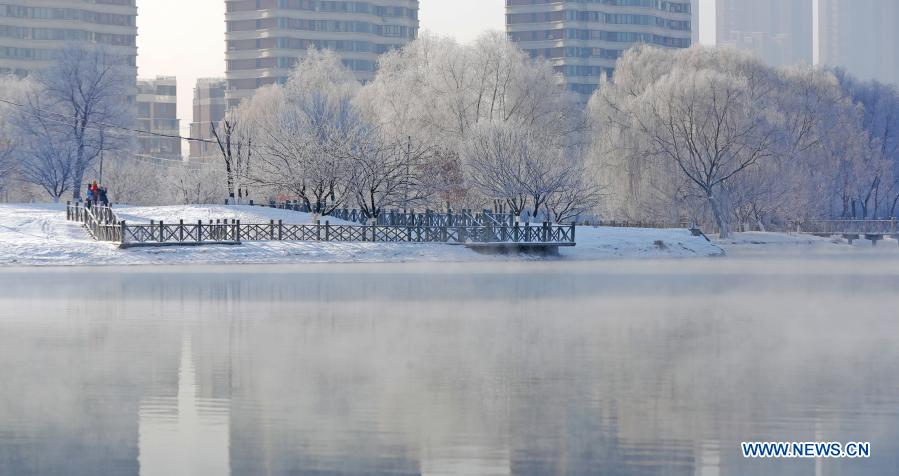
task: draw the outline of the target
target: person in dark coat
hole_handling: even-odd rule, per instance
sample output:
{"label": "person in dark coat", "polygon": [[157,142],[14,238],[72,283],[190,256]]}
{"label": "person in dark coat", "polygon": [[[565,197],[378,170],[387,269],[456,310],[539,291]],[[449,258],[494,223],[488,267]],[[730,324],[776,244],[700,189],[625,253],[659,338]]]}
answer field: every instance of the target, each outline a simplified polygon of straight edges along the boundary
{"label": "person in dark coat", "polygon": [[86,200],[85,204],[87,208],[90,208],[94,198],[93,187],[89,184],[87,188],[86,199]]}
{"label": "person in dark coat", "polygon": [[107,206],[109,205],[107,193],[107,188],[105,187],[100,187],[99,190],[99,203],[103,206]]}

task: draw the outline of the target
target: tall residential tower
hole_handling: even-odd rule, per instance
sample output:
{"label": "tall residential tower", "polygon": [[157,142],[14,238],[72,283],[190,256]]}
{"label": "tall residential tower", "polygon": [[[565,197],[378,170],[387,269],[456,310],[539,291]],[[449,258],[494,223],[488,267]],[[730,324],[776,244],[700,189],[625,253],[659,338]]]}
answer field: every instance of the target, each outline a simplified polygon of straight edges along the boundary
{"label": "tall residential tower", "polygon": [[640,42],[670,48],[688,48],[691,44],[691,0],[627,0],[605,1],[569,0],[506,0],[506,24],[509,37],[533,57],[542,56],[550,60],[568,88],[588,98],[597,87],[602,76],[610,76],[619,57],[631,46]]}
{"label": "tall residential tower", "polygon": [[728,45],[754,52],[769,64],[775,66],[787,66],[795,64],[813,64],[813,0],[717,0],[716,9],[716,42],[718,46]]}
{"label": "tall residential tower", "polygon": [[[180,136],[180,122],[177,116],[177,82],[175,77],[158,77],[154,79],[140,79],[137,83],[137,121],[139,129],[170,136]],[[181,140],[176,138],[143,135],[138,138],[141,153],[153,157],[174,160],[181,160]]]}
{"label": "tall residential tower", "polygon": [[135,0],[4,0],[0,5],[0,73],[10,73],[22,76],[48,65],[53,61],[55,51],[72,42],[85,42],[103,45],[112,52],[125,58],[136,80],[137,33]]}
{"label": "tall residential tower", "polygon": [[226,0],[227,48],[226,56],[227,98],[229,107],[252,95],[259,86],[286,82],[292,69],[311,47],[334,50],[361,81],[367,81],[374,77],[378,56],[392,49],[400,47],[417,37],[419,0],[376,0],[354,1],[306,0]]}
{"label": "tall residential tower", "polygon": [[[227,106],[225,95],[227,87],[227,81],[223,78],[202,78],[198,80],[194,89],[193,104],[193,121],[190,126],[190,136],[197,139],[214,140],[212,129],[213,124],[217,126],[224,119]],[[220,151],[216,144],[206,142],[192,141],[190,145],[190,161],[209,161],[220,157]]]}
{"label": "tall residential tower", "polygon": [[876,79],[883,82],[899,84],[899,1],[893,0],[818,0],[819,4],[818,10],[819,22],[818,34],[819,48],[819,60],[821,64],[845,68],[849,73],[864,79]]}

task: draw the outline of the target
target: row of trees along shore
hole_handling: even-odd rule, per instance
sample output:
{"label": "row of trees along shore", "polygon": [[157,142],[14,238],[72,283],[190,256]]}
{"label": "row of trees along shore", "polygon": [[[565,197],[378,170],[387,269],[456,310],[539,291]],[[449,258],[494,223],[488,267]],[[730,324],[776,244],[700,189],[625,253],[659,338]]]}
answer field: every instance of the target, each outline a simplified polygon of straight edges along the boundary
{"label": "row of trees along shore", "polygon": [[546,60],[530,58],[500,33],[489,33],[464,46],[450,39],[425,35],[401,49],[383,55],[374,81],[361,85],[333,52],[311,50],[285,84],[263,87],[211,129],[218,160],[198,163],[163,161],[134,154],[135,133],[119,128],[132,126],[122,98],[122,65],[104,51],[72,45],[56,64],[32,78],[0,80],[0,96],[9,102],[0,107],[0,178],[8,196],[78,197],[86,176],[96,176],[105,151],[104,177],[113,201],[139,204],[221,202],[225,197],[298,199],[320,214],[351,206],[374,218],[388,209],[478,209],[498,203],[507,211],[535,220],[562,222],[606,220],[674,224],[693,220],[726,236],[732,229],[785,229],[797,221],[825,218],[873,219],[896,216],[899,206],[899,93],[894,86],[860,81],[842,71],[803,66],[775,69],[743,51],[699,47],[674,51],[639,45],[627,51],[587,104],[560,86],[555,72]]}

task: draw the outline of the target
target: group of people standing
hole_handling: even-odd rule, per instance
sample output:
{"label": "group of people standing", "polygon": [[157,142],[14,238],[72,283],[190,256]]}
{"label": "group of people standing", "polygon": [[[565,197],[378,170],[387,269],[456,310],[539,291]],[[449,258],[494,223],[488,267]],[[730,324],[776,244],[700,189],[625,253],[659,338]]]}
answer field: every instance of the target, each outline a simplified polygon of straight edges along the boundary
{"label": "group of people standing", "polygon": [[86,205],[89,209],[94,203],[102,206],[108,206],[109,204],[106,187],[99,186],[96,180],[87,185],[86,201]]}

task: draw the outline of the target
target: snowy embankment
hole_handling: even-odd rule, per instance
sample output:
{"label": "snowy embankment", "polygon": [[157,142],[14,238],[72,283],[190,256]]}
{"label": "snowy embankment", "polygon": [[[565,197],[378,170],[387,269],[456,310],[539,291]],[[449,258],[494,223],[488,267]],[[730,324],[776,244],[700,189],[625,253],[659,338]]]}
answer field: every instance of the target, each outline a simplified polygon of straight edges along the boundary
{"label": "snowy embankment", "polygon": [[899,247],[896,239],[888,237],[873,246],[870,240],[862,239],[855,240],[850,246],[847,240],[839,236],[825,237],[787,233],[761,232],[742,232],[733,234],[728,239],[713,239],[714,243],[726,250],[728,254],[736,256],[769,253],[774,250],[781,254],[789,254],[813,252],[824,255],[836,255],[848,253],[861,254],[876,254],[880,256],[886,254],[899,254]]}
{"label": "snowy embankment", "polygon": [[[309,263],[332,262],[454,262],[537,258],[481,255],[463,247],[438,244],[343,243],[298,242],[248,242],[238,246],[216,246],[118,249],[115,244],[94,242],[82,226],[66,221],[64,205],[29,204],[25,205],[0,205],[0,265],[116,265],[161,264]],[[562,260],[593,260],[614,258],[708,257],[722,254],[721,248],[701,238],[693,237],[687,230],[661,230],[582,227],[577,229],[577,247],[562,249]],[[176,223],[182,219],[186,222],[240,219],[242,223],[267,223],[272,220],[293,224],[312,223],[310,214],[258,207],[213,206],[121,207],[116,210],[119,218],[134,223],[146,223],[152,220]],[[341,224],[339,220],[329,220],[333,224]]]}

